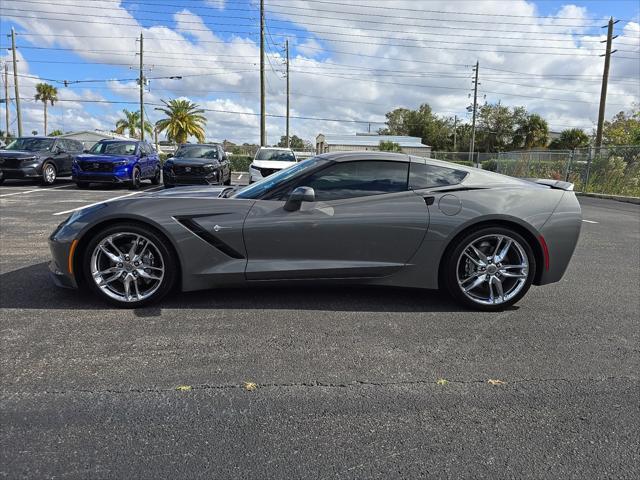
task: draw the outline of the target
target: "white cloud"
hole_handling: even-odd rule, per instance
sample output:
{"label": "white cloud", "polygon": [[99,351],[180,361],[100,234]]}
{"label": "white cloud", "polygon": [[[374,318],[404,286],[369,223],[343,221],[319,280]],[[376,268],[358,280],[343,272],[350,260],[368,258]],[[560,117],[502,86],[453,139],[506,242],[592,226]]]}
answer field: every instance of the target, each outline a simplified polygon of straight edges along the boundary
{"label": "white cloud", "polygon": [[[268,20],[275,43],[285,41],[281,34],[289,34],[295,53],[291,63],[292,116],[353,119],[364,123],[352,123],[291,119],[292,133],[311,141],[319,131],[343,133],[367,130],[367,121],[384,119],[384,113],[398,106],[414,108],[428,102],[438,114],[465,117],[471,83],[471,66],[480,61],[480,97],[513,105],[522,105],[545,116],[555,130],[570,126],[590,127],[596,119],[602,67],[602,30],[587,30],[582,25],[607,22],[590,14],[587,8],[568,4],[558,9],[557,16],[572,19],[462,16],[455,12],[475,12],[504,15],[505,1],[485,1],[479,10],[477,1],[434,0],[424,5],[426,10],[454,12],[450,15],[402,10],[417,8],[414,0],[395,0],[391,9],[363,9],[359,0],[338,6],[303,0],[289,0],[287,9],[269,8]],[[47,14],[31,14],[31,18],[14,19],[27,31],[39,35],[27,39],[35,45],[72,49],[79,57],[89,62],[117,64],[122,68],[120,78],[137,77],[136,38],[142,30],[145,38],[145,62],[151,82],[146,97],[148,115],[154,122],[158,117],[152,106],[161,100],[184,96],[210,110],[224,110],[254,114],[259,112],[258,48],[254,36],[236,35],[230,41],[221,31],[235,28],[233,22],[225,26],[212,25],[194,12],[183,9],[151,28],[142,27],[127,9],[111,1],[95,2],[80,10],[61,1],[54,4],[39,4],[37,9],[52,13],[87,13],[86,22],[64,22],[46,19]],[[136,109],[135,105],[87,104],[77,100],[100,99],[109,93],[124,101],[137,102],[137,82],[130,80],[60,88],[60,97],[75,101],[61,103],[52,109],[53,129],[63,122],[66,130],[86,125],[110,129],[122,108]],[[640,100],[640,62],[615,57],[631,57],[640,53],[638,22],[615,26],[619,36],[615,41],[607,112],[608,116]],[[207,137],[252,143],[258,140],[259,116],[208,112]],[[269,114],[283,115],[285,102],[281,55],[277,54],[267,64],[268,93],[267,110]],[[508,15],[540,15],[535,3],[522,0],[509,1]],[[269,141],[276,142],[284,132],[284,119],[269,117],[267,123]],[[25,101],[25,121],[36,126],[41,122],[41,105]],[[297,37],[274,19],[296,22],[296,28],[328,33],[297,32]],[[29,98],[36,81],[23,80],[23,98]],[[208,0],[208,4],[221,10],[227,4],[221,0]],[[315,9],[361,13],[357,15],[319,12]],[[533,51],[544,51],[567,55],[529,55]],[[86,78],[95,77],[89,64],[83,74]],[[181,74],[182,80],[158,78]],[[488,24],[474,23],[486,19],[496,21]],[[23,60],[21,70],[28,71],[29,65]],[[525,26],[506,25],[519,22],[530,24]],[[426,23],[446,29],[429,29]],[[581,75],[577,77],[561,77],[557,75]],[[26,37],[19,40],[28,45]]]}

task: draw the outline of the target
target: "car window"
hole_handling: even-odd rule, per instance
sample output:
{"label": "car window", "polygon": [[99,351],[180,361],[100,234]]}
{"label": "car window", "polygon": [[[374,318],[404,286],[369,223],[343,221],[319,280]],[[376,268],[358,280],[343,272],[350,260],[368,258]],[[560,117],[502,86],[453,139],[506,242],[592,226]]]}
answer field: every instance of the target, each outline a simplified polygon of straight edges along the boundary
{"label": "car window", "polygon": [[299,186],[307,186],[315,189],[316,201],[327,201],[399,192],[407,190],[408,171],[409,167],[407,162],[393,161],[354,161],[335,164],[311,175],[300,182]]}
{"label": "car window", "polygon": [[218,160],[218,147],[214,146],[188,145],[190,146],[183,146],[179,147],[175,154],[175,158],[201,158],[205,159]]}
{"label": "car window", "polygon": [[459,184],[466,177],[467,173],[463,171],[449,168],[426,164],[421,164],[413,162],[410,165],[409,184],[410,188],[416,190],[435,187]]}
{"label": "car window", "polygon": [[98,142],[91,148],[90,153],[96,154],[111,155],[134,155],[136,151],[136,143],[132,142]]}
{"label": "car window", "polygon": [[82,144],[80,142],[73,140],[66,140],[67,145],[68,149],[67,151],[72,152],[78,152],[83,150]]}
{"label": "car window", "polygon": [[264,161],[280,161],[295,162],[296,160],[295,156],[292,151],[285,150],[265,149],[260,149],[256,155],[255,160]]}

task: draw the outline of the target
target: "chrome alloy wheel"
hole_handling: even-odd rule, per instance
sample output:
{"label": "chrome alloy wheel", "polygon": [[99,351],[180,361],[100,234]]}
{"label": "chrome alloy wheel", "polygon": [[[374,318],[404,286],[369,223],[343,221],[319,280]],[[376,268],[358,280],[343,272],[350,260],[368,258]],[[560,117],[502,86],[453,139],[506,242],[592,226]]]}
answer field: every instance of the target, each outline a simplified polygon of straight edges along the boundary
{"label": "chrome alloy wheel", "polygon": [[93,250],[90,262],[91,276],[97,287],[110,297],[121,302],[139,302],[146,299],[155,293],[161,285],[165,275],[165,266],[161,253],[155,244],[143,235],[129,232],[120,232],[108,236],[101,240]]}
{"label": "chrome alloy wheel", "polygon": [[44,179],[47,184],[51,184],[55,182],[56,176],[56,172],[55,167],[51,164],[49,163],[45,165],[44,172]]}
{"label": "chrome alloy wheel", "polygon": [[457,282],[464,295],[474,302],[485,305],[499,305],[508,301],[519,293],[526,284],[529,270],[528,256],[520,243],[509,236],[495,234],[481,237],[474,240],[464,248],[457,262]]}

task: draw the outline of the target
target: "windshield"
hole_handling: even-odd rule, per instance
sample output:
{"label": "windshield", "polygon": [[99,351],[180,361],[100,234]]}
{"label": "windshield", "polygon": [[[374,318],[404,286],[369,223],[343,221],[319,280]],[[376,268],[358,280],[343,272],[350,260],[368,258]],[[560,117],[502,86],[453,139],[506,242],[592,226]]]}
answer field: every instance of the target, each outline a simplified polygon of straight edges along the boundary
{"label": "windshield", "polygon": [[6,148],[6,150],[38,151],[47,150],[51,150],[55,142],[55,139],[39,138],[19,138],[12,141]]}
{"label": "windshield", "polygon": [[295,162],[296,160],[293,152],[285,150],[264,149],[260,149],[257,153],[255,160],[266,161],[278,161]]}
{"label": "windshield", "polygon": [[282,183],[286,182],[296,176],[305,174],[305,172],[310,171],[323,164],[329,161],[318,157],[314,157],[295,164],[290,167],[279,171],[259,181],[241,189],[234,193],[231,197],[249,199],[261,197],[264,193],[272,189]]}
{"label": "windshield", "polygon": [[187,146],[185,147],[180,147],[176,152],[174,156],[177,158],[199,158],[217,160],[218,158],[217,154],[218,150],[216,146]]}
{"label": "windshield", "polygon": [[110,155],[134,155],[136,150],[136,142],[102,142],[101,143],[97,143],[90,149],[89,153],[93,154]]}

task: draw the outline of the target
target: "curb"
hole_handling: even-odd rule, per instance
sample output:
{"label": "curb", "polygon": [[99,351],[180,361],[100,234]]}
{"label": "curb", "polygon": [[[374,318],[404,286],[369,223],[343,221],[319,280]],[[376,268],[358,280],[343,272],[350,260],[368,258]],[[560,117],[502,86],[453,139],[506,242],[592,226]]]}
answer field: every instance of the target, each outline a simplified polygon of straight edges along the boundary
{"label": "curb", "polygon": [[582,196],[596,198],[613,200],[621,202],[630,203],[640,205],[640,197],[626,196],[606,194],[597,193],[579,192],[575,192],[577,196]]}

